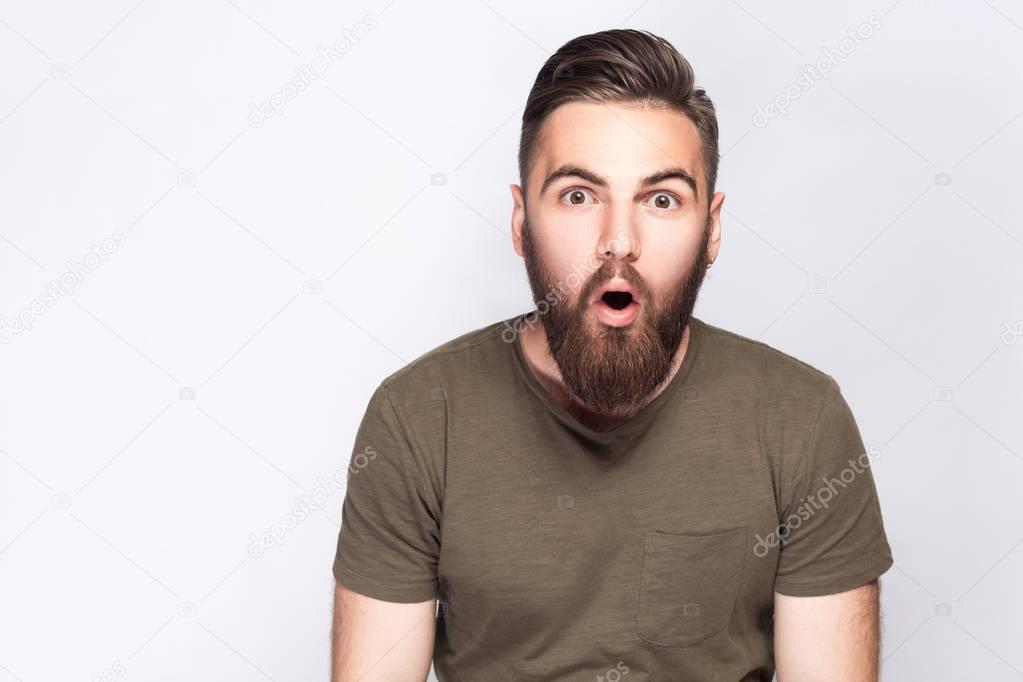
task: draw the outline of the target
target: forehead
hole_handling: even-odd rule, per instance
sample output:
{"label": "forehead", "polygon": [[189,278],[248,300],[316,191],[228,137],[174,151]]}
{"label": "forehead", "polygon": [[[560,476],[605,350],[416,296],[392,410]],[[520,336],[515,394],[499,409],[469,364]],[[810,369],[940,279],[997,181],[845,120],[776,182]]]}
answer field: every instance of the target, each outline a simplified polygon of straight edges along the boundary
{"label": "forehead", "polygon": [[571,102],[556,108],[544,123],[534,154],[534,171],[530,177],[537,187],[550,172],[568,163],[584,166],[608,178],[612,185],[631,186],[640,179],[667,166],[682,166],[697,179],[704,195],[704,170],[699,133],[695,125],[687,116],[670,108],[616,103]]}

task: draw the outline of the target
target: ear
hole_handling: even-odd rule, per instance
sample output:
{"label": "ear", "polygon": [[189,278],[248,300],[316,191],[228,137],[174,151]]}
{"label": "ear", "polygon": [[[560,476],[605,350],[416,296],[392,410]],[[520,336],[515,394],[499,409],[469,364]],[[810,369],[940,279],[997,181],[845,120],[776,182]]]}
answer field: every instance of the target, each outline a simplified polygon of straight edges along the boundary
{"label": "ear", "polygon": [[711,222],[710,234],[708,242],[708,262],[713,262],[717,259],[720,246],[721,234],[721,228],[720,213],[725,198],[725,194],[721,192],[716,192],[713,196],[711,201],[709,214]]}
{"label": "ear", "polygon": [[521,258],[524,254],[522,244],[522,231],[526,216],[524,195],[521,187],[515,184],[510,184],[510,188],[514,204],[512,213],[511,224],[512,239],[515,251]]}

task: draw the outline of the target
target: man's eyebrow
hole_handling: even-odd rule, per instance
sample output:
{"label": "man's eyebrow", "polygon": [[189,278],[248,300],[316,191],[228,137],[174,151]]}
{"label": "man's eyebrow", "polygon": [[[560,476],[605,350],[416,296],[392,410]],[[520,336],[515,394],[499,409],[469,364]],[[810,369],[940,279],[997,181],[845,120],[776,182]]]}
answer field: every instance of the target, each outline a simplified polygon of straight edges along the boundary
{"label": "man's eyebrow", "polygon": [[607,180],[595,173],[575,164],[565,164],[550,173],[545,179],[540,190],[541,196],[552,183],[559,179],[566,177],[579,177],[599,187],[608,187]]}
{"label": "man's eyebrow", "polygon": [[656,184],[668,179],[679,179],[689,185],[692,190],[694,195],[699,199],[698,190],[698,186],[695,177],[685,169],[681,167],[674,167],[656,173],[646,177],[641,182],[642,187]]}
{"label": "man's eyebrow", "polygon": [[[574,164],[565,164],[550,173],[545,179],[540,191],[541,196],[554,181],[565,177],[579,177],[599,187],[608,187],[607,180],[594,172]],[[644,187],[656,184],[668,179],[679,179],[688,184],[698,199],[698,186],[694,176],[682,167],[674,167],[657,172],[642,179],[640,183]]]}

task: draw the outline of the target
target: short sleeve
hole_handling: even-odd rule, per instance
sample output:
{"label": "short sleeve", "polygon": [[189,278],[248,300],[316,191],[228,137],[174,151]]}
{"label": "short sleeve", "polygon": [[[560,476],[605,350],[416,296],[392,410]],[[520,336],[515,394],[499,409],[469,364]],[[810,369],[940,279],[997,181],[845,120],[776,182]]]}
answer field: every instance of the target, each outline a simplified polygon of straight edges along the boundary
{"label": "short sleeve", "polygon": [[774,588],[779,593],[795,596],[816,596],[842,592],[872,581],[890,568],[893,560],[883,524],[879,501],[867,453],[853,415],[834,378],[806,439],[804,450],[795,472],[790,496],[779,520],[780,550]]}
{"label": "short sleeve", "polygon": [[336,580],[352,591],[380,600],[407,603],[426,601],[436,597],[438,583],[436,574],[440,543],[439,520],[439,502],[424,484],[424,470],[413,449],[385,386],[381,384],[372,395],[359,427],[347,476],[347,485],[342,508],[342,519],[333,566],[333,574]]}

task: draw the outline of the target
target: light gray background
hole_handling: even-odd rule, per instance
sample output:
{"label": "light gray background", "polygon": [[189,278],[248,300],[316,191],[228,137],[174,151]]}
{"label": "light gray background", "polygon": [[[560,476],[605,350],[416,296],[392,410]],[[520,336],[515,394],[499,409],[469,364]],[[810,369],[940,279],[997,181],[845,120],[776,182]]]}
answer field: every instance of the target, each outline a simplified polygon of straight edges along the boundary
{"label": "light gray background", "polygon": [[[528,282],[508,236],[520,112],[537,69],[552,52],[573,36],[622,25],[654,30],[688,56],[718,108],[722,142],[723,248],[696,310],[700,318],[782,349],[837,377],[870,449],[896,564],[883,578],[884,680],[1019,680],[1023,675],[1023,426],[1023,236],[1019,200],[1023,179],[1023,7],[1010,1],[814,3],[660,2],[331,2],[126,0],[100,3],[29,2],[0,4],[0,351],[0,680],[305,680],[326,678],[333,558],[346,463],[366,400],[381,378],[452,337],[530,308]],[[361,37],[314,82],[255,127],[249,106],[269,99],[323,48],[362,24]],[[797,84],[801,71],[874,16],[873,34],[833,60],[830,76],[793,89],[785,115],[755,126],[753,113]],[[47,282],[65,277],[76,286],[46,303]],[[278,541],[261,548],[257,539],[271,528]]]}

